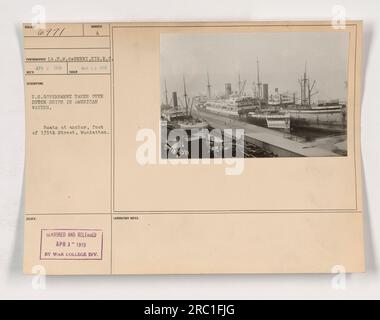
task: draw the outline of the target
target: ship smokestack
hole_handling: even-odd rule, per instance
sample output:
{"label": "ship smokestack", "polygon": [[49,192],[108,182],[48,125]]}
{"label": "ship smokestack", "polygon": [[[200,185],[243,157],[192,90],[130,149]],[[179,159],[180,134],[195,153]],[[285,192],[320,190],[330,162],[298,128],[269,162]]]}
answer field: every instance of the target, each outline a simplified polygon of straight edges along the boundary
{"label": "ship smokestack", "polygon": [[268,102],[269,96],[269,88],[268,84],[263,84],[263,98],[265,102]]}
{"label": "ship smokestack", "polygon": [[174,108],[177,108],[178,107],[178,103],[177,92],[172,92],[172,96],[173,104]]}
{"label": "ship smokestack", "polygon": [[225,83],[225,92],[226,96],[230,96],[232,93],[232,88],[231,83]]}

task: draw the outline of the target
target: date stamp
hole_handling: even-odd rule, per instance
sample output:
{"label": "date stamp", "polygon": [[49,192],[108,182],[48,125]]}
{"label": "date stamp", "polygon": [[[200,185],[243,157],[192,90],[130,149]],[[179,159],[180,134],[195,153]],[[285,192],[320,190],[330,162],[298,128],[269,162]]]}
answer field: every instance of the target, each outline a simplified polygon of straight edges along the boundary
{"label": "date stamp", "polygon": [[98,229],[41,229],[40,250],[40,260],[103,260],[103,231]]}

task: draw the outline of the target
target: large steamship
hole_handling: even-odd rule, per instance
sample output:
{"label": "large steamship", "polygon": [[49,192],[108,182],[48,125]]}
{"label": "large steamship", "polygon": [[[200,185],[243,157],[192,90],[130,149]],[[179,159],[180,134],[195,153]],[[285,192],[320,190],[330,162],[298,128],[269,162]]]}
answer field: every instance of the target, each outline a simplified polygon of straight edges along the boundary
{"label": "large steamship", "polygon": [[346,132],[347,125],[346,112],[346,104],[338,100],[321,101],[317,103],[312,103],[312,98],[317,92],[312,91],[315,85],[315,79],[311,84],[311,81],[307,74],[306,64],[305,66],[305,70],[303,75],[299,82],[301,89],[301,104],[294,104],[286,106],[291,118],[291,129],[308,129],[340,133]]}
{"label": "large steamship", "polygon": [[257,125],[275,129],[288,129],[290,120],[289,115],[284,113],[277,107],[268,105],[268,84],[261,85],[258,73],[258,81],[256,94],[253,96],[246,95],[244,91],[246,85],[246,81],[242,82],[239,74],[238,88],[239,86],[238,92],[232,92],[232,88],[231,83],[225,83],[225,94],[211,99],[210,85],[208,76],[208,99],[202,106],[204,110],[232,118],[247,120]]}

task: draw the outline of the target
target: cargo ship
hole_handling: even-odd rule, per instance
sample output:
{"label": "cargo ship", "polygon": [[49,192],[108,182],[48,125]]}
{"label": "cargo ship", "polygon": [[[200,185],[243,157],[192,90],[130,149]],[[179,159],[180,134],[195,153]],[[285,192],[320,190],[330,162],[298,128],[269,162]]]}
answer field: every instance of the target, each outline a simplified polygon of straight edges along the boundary
{"label": "cargo ship", "polygon": [[[204,120],[198,118],[194,118],[192,115],[193,99],[190,105],[189,98],[187,92],[185,78],[183,78],[184,92],[184,106],[180,107],[178,100],[177,91],[172,92],[172,100],[173,101],[169,102],[167,89],[165,81],[165,103],[161,103],[161,120],[166,121],[166,124],[172,128],[177,129],[182,129],[187,131],[203,129],[208,127],[208,123]],[[191,108],[189,110],[189,103]]]}
{"label": "cargo ship", "polygon": [[287,100],[283,100],[281,96],[278,93],[278,88],[275,89],[275,97],[271,96],[269,99],[269,87],[267,83],[261,83],[260,76],[259,61],[257,58],[257,81],[255,89],[255,109],[247,114],[247,121],[253,124],[267,128],[286,131],[286,132],[290,130],[290,114],[282,109],[283,105],[287,104]]}
{"label": "cargo ship", "polygon": [[296,104],[284,106],[284,108],[290,115],[290,120],[291,130],[294,131],[300,129],[316,130],[334,133],[345,133],[347,129],[346,108],[346,104],[337,99],[326,101],[321,101],[317,103],[312,103],[312,96],[318,92],[312,92],[316,82],[314,80],[311,85],[311,81],[307,74],[306,64],[305,66],[305,71],[299,82],[301,89],[301,104]]}
{"label": "cargo ship", "polygon": [[[165,102],[161,104],[161,132],[165,132],[162,127],[165,127],[167,136],[162,136],[162,146],[161,153],[164,158],[173,156],[179,158],[184,157],[186,158],[191,157],[191,149],[198,148],[207,142],[208,138],[208,134],[207,131],[208,125],[207,121],[192,116],[192,109],[194,100],[190,101],[187,92],[185,79],[183,76],[183,88],[184,92],[183,99],[184,102],[182,106],[179,105],[177,93],[176,91],[172,92],[172,101],[169,102],[167,89],[165,80]],[[177,136],[172,139],[169,133],[173,129],[182,129],[183,133],[180,138]]]}
{"label": "cargo ship", "polygon": [[346,132],[347,125],[346,116],[346,109],[345,105],[341,104],[337,104],[335,108],[322,106],[321,105],[311,106],[308,108],[302,108],[296,107],[293,109],[288,109],[290,115],[291,123],[291,130],[300,129],[310,129],[340,133]]}
{"label": "cargo ship", "polygon": [[202,109],[208,112],[217,114],[231,118],[247,121],[260,126],[275,129],[284,129],[286,130],[290,128],[290,115],[281,111],[280,112],[279,108],[268,104],[268,84],[264,84],[261,87],[259,72],[258,73],[258,81],[257,85],[258,89],[255,96],[246,95],[244,91],[246,81],[241,82],[239,74],[238,86],[238,90],[233,93],[231,83],[226,83],[224,94],[211,99],[211,87],[208,75],[207,76],[208,99],[202,99],[203,103],[198,104]]}

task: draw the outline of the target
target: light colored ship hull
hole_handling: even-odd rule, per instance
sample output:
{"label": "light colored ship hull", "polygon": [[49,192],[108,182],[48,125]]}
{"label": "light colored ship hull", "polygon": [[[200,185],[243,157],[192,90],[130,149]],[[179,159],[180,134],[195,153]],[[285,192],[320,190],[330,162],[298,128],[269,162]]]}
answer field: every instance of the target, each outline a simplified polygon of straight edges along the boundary
{"label": "light colored ship hull", "polygon": [[219,108],[210,107],[206,107],[206,111],[214,113],[227,116],[238,117],[239,115],[237,111],[235,111]]}
{"label": "light colored ship hull", "polygon": [[280,115],[280,114],[276,115],[256,114],[250,113],[248,116],[248,121],[256,125],[272,129],[278,129],[289,130],[290,128],[290,122],[291,122],[289,114]]}

